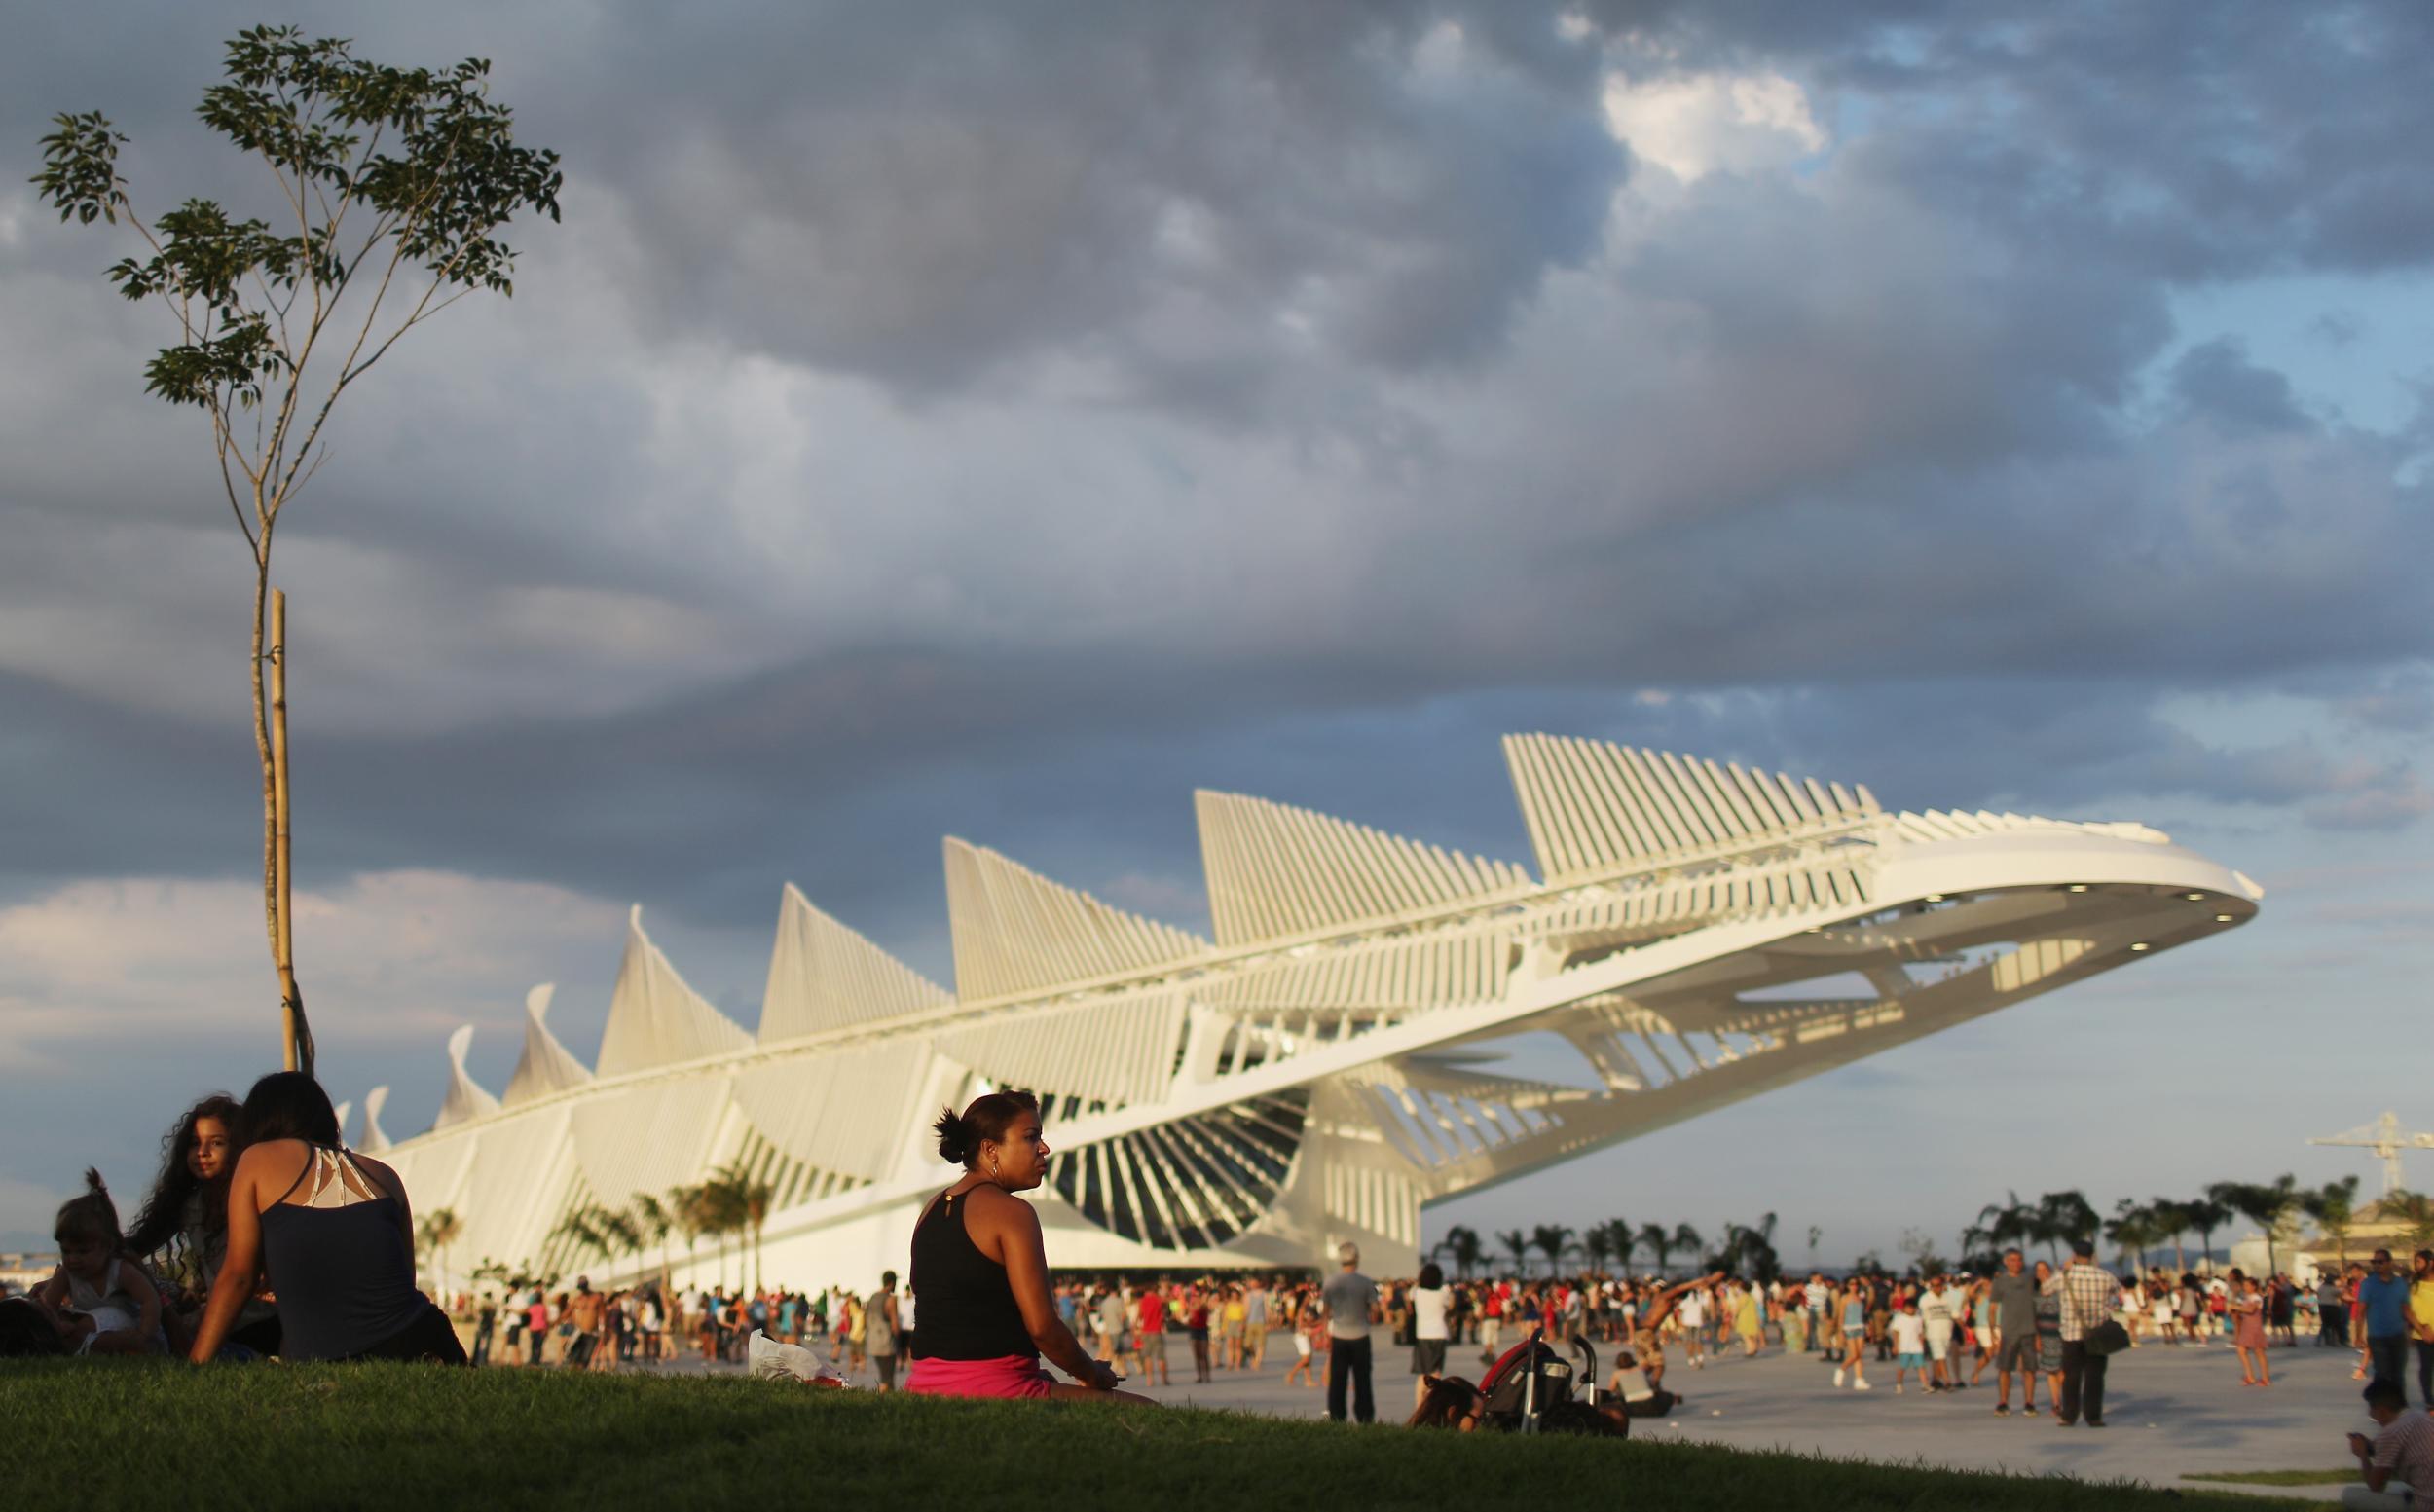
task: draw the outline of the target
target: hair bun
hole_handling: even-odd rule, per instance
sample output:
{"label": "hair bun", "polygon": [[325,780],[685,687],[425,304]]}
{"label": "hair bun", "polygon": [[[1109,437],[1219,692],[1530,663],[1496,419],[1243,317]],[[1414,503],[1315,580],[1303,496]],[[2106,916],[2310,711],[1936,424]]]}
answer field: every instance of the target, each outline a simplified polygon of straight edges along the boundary
{"label": "hair bun", "polygon": [[85,1173],[86,1186],[90,1194],[104,1197],[108,1196],[106,1185],[96,1167],[89,1167]]}
{"label": "hair bun", "polygon": [[933,1125],[939,1137],[938,1150],[941,1160],[951,1163],[962,1164],[968,1162],[973,1154],[975,1143],[970,1124],[951,1108],[945,1108]]}

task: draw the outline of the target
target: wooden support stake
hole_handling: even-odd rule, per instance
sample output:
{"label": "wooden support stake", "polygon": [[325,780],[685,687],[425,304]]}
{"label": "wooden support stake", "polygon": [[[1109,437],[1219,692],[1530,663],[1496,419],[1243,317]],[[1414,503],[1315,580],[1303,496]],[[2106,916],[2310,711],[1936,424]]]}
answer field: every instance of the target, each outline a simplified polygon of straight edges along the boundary
{"label": "wooden support stake", "polygon": [[276,963],[281,990],[284,1020],[284,1069],[313,1072],[313,1047],[295,978],[292,948],[292,876],[290,828],[289,751],[287,721],[285,596],[283,590],[274,590],[271,597],[271,740],[273,759],[277,929]]}

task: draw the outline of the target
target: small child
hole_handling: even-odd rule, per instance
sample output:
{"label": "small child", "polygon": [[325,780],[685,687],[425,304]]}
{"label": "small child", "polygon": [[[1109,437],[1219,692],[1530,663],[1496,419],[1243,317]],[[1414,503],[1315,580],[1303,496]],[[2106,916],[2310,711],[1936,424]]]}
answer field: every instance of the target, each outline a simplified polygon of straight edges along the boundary
{"label": "small child", "polygon": [[86,1171],[87,1191],[61,1206],[54,1228],[61,1262],[52,1276],[34,1290],[33,1299],[51,1313],[67,1348],[79,1354],[160,1354],[167,1352],[161,1295],[140,1265],[127,1255],[117,1211],[96,1169]]}
{"label": "small child", "polygon": [[1926,1325],[1914,1298],[1903,1295],[1899,1304],[1899,1311],[1891,1318],[1889,1326],[1896,1353],[1896,1393],[1902,1394],[1904,1373],[1914,1373],[1925,1390],[1930,1388],[1930,1378],[1926,1350]]}

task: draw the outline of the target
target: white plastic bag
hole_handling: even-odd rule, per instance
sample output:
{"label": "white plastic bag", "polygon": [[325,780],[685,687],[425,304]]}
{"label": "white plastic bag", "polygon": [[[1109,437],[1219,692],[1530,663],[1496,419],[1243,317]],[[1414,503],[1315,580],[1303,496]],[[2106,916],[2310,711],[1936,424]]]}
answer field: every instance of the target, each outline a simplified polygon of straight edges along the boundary
{"label": "white plastic bag", "polygon": [[748,1375],[754,1378],[794,1380],[807,1383],[841,1387],[847,1384],[843,1377],[826,1364],[815,1351],[807,1347],[772,1340],[763,1331],[756,1330],[749,1336],[747,1353]]}

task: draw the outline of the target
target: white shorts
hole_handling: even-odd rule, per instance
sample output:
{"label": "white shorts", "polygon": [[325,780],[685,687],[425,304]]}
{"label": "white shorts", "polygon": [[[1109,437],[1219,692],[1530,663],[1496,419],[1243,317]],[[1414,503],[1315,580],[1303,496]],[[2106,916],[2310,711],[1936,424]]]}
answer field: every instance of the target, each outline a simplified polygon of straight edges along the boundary
{"label": "white shorts", "polygon": [[1305,1358],[1310,1357],[1312,1350],[1310,1339],[1308,1335],[1297,1332],[1294,1337],[1298,1356]]}
{"label": "white shorts", "polygon": [[1946,1359],[1954,1330],[1952,1323],[1930,1321],[1927,1327],[1928,1351],[1932,1360],[1942,1361]]}

